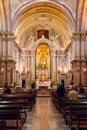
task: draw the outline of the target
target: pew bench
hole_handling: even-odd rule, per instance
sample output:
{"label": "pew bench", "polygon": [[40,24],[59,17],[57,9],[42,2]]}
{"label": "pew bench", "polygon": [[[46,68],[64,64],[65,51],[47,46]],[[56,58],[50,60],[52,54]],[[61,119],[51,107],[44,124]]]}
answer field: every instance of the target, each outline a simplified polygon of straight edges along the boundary
{"label": "pew bench", "polygon": [[22,109],[21,108],[20,112],[23,116],[24,122],[26,121],[27,117],[27,110],[26,109],[27,101],[23,100],[13,101],[15,100],[11,101],[0,101],[1,108],[2,106],[3,105],[9,105],[7,106],[11,105],[15,106],[14,105],[18,106],[21,105]]}
{"label": "pew bench", "polygon": [[[2,122],[1,126],[4,128],[8,129],[12,128],[13,130],[13,128],[17,130],[21,130],[23,123],[23,121],[20,111],[21,110],[23,109],[21,105],[0,105],[0,121]],[[10,123],[9,123],[10,125],[12,121],[15,121],[16,122],[15,126],[11,125],[13,126],[9,125],[8,127],[7,122],[9,119]],[[19,127],[19,120],[20,122],[21,125]]]}
{"label": "pew bench", "polygon": [[87,110],[85,111],[79,111],[77,115],[78,121],[78,127],[77,125],[78,129],[79,130],[80,129],[85,130],[83,129],[87,130]]}
{"label": "pew bench", "polygon": [[74,128],[78,129],[79,130],[81,127],[81,129],[86,128],[87,130],[87,104],[85,105],[86,104],[82,105],[81,104],[79,105],[73,105],[69,106],[69,112],[70,116],[69,121],[69,125],[71,129],[72,130]]}
{"label": "pew bench", "polygon": [[[71,113],[72,113],[71,108],[75,107],[73,106],[78,106],[78,109],[76,109],[76,113],[79,109],[79,106],[82,106],[83,109],[84,105],[87,106],[87,101],[85,100],[81,100],[71,101],[67,99],[66,99],[62,101],[61,112],[61,113],[63,116],[66,124],[70,124],[70,121],[72,117],[73,117],[73,121],[74,120],[75,114],[74,115],[73,113],[71,118]],[[75,112],[75,111],[74,110],[74,112]],[[76,120],[76,119],[75,118],[75,120]]]}
{"label": "pew bench", "polygon": [[28,93],[19,93],[21,94],[17,93],[19,94],[3,94],[2,96],[2,100],[5,101],[18,101],[25,100],[26,103],[27,101],[26,108],[27,109],[32,109],[33,105],[35,102],[35,95],[36,97],[35,93],[30,94]]}

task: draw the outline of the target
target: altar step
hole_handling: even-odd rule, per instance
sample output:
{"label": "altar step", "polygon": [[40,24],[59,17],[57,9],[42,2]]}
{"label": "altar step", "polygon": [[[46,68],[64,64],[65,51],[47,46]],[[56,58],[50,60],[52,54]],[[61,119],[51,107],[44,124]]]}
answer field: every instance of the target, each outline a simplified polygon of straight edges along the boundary
{"label": "altar step", "polygon": [[42,90],[38,90],[37,93],[37,97],[50,97],[51,95],[51,94],[50,90],[48,90],[40,89]]}

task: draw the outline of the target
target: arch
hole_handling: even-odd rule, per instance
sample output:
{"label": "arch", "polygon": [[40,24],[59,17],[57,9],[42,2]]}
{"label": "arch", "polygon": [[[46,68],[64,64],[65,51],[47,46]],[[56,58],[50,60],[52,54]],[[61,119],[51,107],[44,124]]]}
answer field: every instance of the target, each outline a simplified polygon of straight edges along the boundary
{"label": "arch", "polygon": [[[31,30],[33,30],[38,27],[38,24],[42,23],[44,24],[44,29],[46,29],[46,27],[49,31],[49,26],[54,29],[57,33],[59,35],[64,36],[61,38],[61,42],[63,38],[63,45],[65,48],[67,46],[66,44],[68,44],[67,41],[69,41],[72,36],[72,33],[75,29],[75,21],[71,11],[68,7],[62,4],[57,2],[58,1],[52,2],[54,1],[47,1],[39,2],[35,1],[30,3],[29,2],[22,4],[15,12],[15,13],[13,17],[13,31],[15,32],[16,38],[16,42],[17,40],[19,45],[22,49],[22,46],[26,44],[27,43],[25,43],[28,38],[29,32],[31,32]],[[38,19],[41,17],[46,18],[47,21],[48,19],[47,24],[45,22],[41,22],[39,23]]]}
{"label": "arch", "polygon": [[83,10],[82,23],[81,30],[87,30],[87,2],[85,1]]}
{"label": "arch", "polygon": [[76,31],[81,31],[82,29],[82,25],[83,27],[82,23],[85,23],[83,21],[83,17],[84,9],[86,2],[85,4],[85,0],[80,0],[82,1],[78,0],[77,6],[77,10],[76,23]]}
{"label": "arch", "polygon": [[34,46],[34,50],[36,50],[39,45],[43,43],[47,44],[49,46],[50,50],[52,49],[53,45],[52,46],[51,41],[45,38],[43,34],[43,36],[41,38],[36,41]]}
{"label": "arch", "polygon": [[11,11],[10,8],[11,10],[10,0],[5,0],[3,1],[4,0],[0,1],[0,10],[1,14],[0,12],[0,17],[1,21],[0,19],[0,25],[1,31],[5,32],[6,30],[6,32],[11,31],[11,26],[12,28],[11,24],[12,26],[11,19],[11,14],[10,16]]}
{"label": "arch", "polygon": [[16,9],[16,10],[13,16],[13,23],[16,24],[14,23],[18,21],[18,17],[19,19],[24,13],[32,8],[37,8],[39,3],[41,7],[44,5],[50,7],[54,6],[52,7],[54,8],[55,6],[56,10],[58,7],[58,10],[63,10],[63,12],[66,12],[68,17],[70,17],[70,19],[72,22],[73,27],[75,27],[75,25],[74,21],[75,23],[73,15],[71,11],[68,7],[63,4],[57,2],[59,1],[55,0],[54,2],[54,0],[42,2],[39,1],[39,2],[35,0],[34,2],[31,1],[30,3],[30,1],[25,3],[24,5],[24,3]]}
{"label": "arch", "polygon": [[6,19],[4,7],[4,4],[1,0],[0,5],[0,13],[1,11],[0,16],[0,30],[2,31],[6,31]]}

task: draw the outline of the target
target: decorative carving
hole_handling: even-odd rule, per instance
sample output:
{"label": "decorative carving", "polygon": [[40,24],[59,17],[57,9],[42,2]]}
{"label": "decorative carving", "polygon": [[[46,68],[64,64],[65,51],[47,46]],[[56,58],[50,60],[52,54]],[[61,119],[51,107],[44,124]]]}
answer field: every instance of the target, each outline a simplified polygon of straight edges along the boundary
{"label": "decorative carving", "polygon": [[36,54],[36,67],[41,70],[48,69],[50,69],[50,52],[49,48],[46,44],[42,44],[38,46]]}

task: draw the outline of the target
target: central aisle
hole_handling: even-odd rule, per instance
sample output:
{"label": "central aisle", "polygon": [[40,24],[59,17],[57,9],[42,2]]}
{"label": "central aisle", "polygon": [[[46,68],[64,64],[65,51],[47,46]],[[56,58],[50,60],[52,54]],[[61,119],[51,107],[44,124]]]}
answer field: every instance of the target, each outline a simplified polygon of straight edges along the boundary
{"label": "central aisle", "polygon": [[69,129],[65,124],[61,114],[59,114],[52,102],[51,99],[51,97],[37,97],[36,99],[36,103],[32,111],[28,111],[28,115],[27,120],[22,129],[23,130],[69,130]]}

